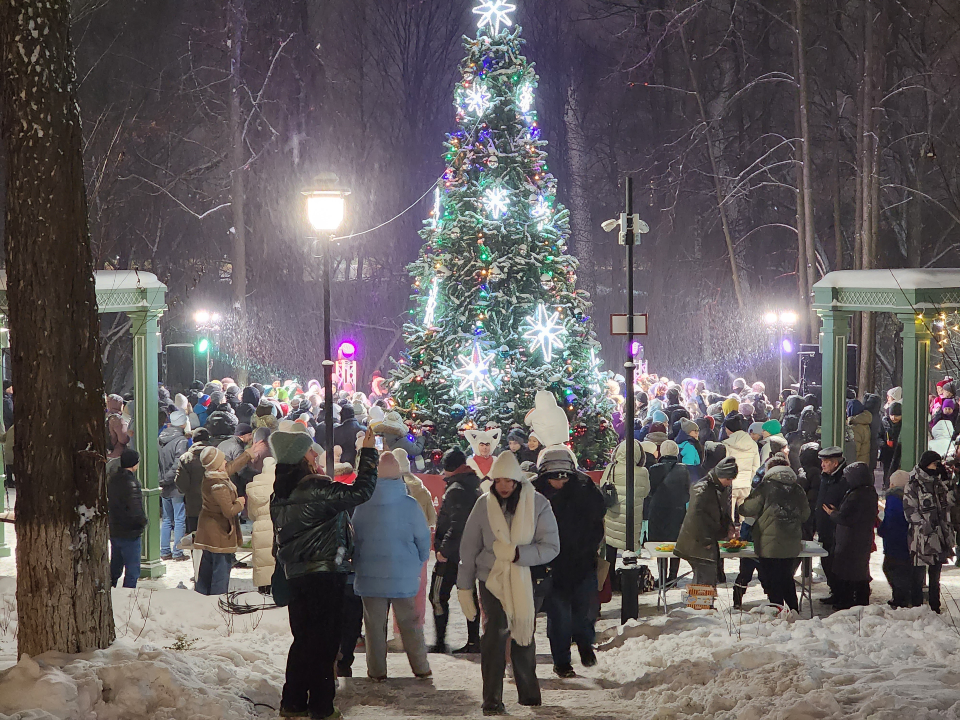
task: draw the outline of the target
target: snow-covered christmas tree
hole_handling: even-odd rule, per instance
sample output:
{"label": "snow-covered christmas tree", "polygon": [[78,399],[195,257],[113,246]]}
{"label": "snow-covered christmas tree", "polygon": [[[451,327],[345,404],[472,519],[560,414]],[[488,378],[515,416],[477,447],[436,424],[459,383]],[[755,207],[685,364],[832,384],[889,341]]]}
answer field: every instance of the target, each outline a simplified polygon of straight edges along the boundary
{"label": "snow-covered christmas tree", "polygon": [[536,72],[521,52],[523,41],[510,16],[516,7],[503,0],[482,0],[473,10],[478,19],[477,37],[463,39],[467,55],[460,67],[462,77],[455,90],[457,130],[446,137],[445,172],[434,194],[434,210],[421,233],[425,242],[416,261],[409,268],[414,280],[414,305],[404,330],[407,348],[394,373],[396,402],[409,416],[434,420],[443,446],[453,445],[464,430],[495,420],[505,428],[522,421],[538,389],[551,389],[570,420],[572,447],[586,469],[604,466],[616,441],[609,417],[612,407],[606,396],[598,343],[592,330],[587,292],[576,289],[577,259],[565,253],[569,229],[568,211],[556,199],[557,180],[548,170],[546,149],[535,108]]}

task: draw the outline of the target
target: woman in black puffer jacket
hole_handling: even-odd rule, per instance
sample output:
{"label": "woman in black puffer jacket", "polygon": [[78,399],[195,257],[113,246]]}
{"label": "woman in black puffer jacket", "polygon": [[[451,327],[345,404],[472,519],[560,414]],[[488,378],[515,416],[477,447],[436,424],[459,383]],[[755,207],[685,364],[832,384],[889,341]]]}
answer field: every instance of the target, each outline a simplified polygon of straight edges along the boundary
{"label": "woman in black puffer jacket", "polygon": [[378,457],[374,433],[368,429],[361,449],[356,481],[350,486],[316,473],[314,465],[319,459],[312,438],[305,432],[273,432],[270,437],[270,447],[277,462],[271,513],[274,529],[274,552],[278,566],[282,567],[289,586],[289,618],[293,641],[287,658],[286,679],[281,696],[281,715],[301,714],[324,718],[333,715],[336,685],[334,667],[341,640],[341,611],[347,576],[350,571],[354,542],[350,514],[354,508],[370,499],[376,486]]}

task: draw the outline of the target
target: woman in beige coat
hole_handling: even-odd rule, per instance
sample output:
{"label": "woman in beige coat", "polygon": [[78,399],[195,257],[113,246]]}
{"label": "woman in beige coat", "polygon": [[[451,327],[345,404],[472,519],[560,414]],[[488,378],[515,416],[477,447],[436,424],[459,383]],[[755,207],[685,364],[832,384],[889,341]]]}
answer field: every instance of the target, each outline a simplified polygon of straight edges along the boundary
{"label": "woman in beige coat", "polygon": [[248,516],[253,522],[252,532],[253,568],[253,585],[263,592],[267,592],[272,583],[275,561],[273,554],[273,525],[270,512],[270,498],[273,492],[275,477],[276,460],[270,456],[263,460],[262,472],[254,477],[246,487],[247,509]]}
{"label": "woman in beige coat", "polygon": [[235,562],[236,549],[243,543],[239,523],[239,514],[245,504],[244,499],[239,497],[235,486],[225,471],[226,460],[224,455],[218,448],[208,447],[201,452],[200,459],[205,472],[201,487],[202,505],[193,547],[202,550],[202,554],[195,587],[198,592],[205,595],[217,595],[226,593],[229,589],[230,572]]}

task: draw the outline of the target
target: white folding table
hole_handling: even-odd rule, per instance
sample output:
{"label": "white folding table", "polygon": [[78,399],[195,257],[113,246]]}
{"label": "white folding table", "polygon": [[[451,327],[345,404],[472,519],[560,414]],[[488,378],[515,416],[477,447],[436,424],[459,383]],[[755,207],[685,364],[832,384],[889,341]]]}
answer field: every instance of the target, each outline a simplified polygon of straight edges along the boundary
{"label": "white folding table", "polygon": [[[800,587],[799,608],[802,614],[804,599],[808,601],[811,619],[813,615],[812,580],[812,558],[828,556],[828,552],[816,541],[804,541],[802,551],[799,556],[801,563],[801,575],[799,581],[794,580]],[[658,608],[662,607],[665,615],[667,611],[667,591],[672,588],[676,588],[680,578],[684,577],[691,573],[687,573],[678,576],[677,580],[667,583],[661,582],[667,575],[668,560],[677,557],[671,552],[656,551],[657,546],[671,543],[647,542],[643,547],[658,564]],[[721,559],[758,558],[751,543],[738,552],[732,553],[721,552]]]}

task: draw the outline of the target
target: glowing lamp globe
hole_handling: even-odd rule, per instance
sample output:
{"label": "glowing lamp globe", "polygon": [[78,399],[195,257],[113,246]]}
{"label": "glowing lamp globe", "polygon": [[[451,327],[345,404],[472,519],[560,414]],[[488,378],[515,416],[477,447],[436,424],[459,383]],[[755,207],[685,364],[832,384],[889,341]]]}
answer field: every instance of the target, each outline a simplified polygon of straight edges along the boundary
{"label": "glowing lamp globe", "polygon": [[764,318],[766,323],[770,325],[775,325],[778,321],[778,317],[777,313],[773,312],[767,312]]}
{"label": "glowing lamp globe", "polygon": [[202,310],[195,313],[195,322],[200,325],[204,325],[210,322],[211,318],[210,313],[204,310]]}
{"label": "glowing lamp globe", "polygon": [[350,194],[348,190],[339,187],[339,182],[337,176],[329,173],[324,173],[317,177],[315,186],[306,189],[301,192],[306,198],[306,204],[307,218],[313,229],[319,232],[335,232],[341,225],[345,216],[346,196]]}
{"label": "glowing lamp globe", "polygon": [[789,311],[781,313],[780,318],[780,322],[785,325],[793,325],[797,322],[798,318],[797,314],[792,311]]}
{"label": "glowing lamp globe", "polygon": [[346,359],[352,359],[356,352],[356,348],[355,344],[349,341],[345,341],[340,344],[339,349],[340,356]]}

